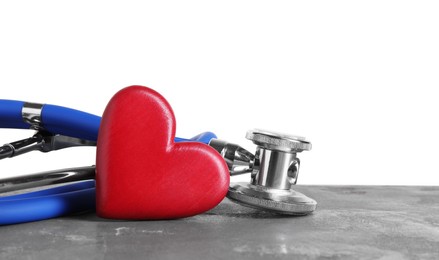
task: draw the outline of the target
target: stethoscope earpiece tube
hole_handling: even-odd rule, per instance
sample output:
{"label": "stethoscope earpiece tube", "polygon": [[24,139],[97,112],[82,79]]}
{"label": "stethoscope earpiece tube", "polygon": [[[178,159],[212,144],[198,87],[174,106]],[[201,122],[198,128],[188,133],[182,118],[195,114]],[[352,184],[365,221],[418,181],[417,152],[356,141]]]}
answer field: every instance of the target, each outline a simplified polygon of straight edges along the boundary
{"label": "stethoscope earpiece tube", "polygon": [[24,103],[23,101],[5,100],[1,100],[0,98],[0,128],[4,128],[25,129],[29,129],[30,125],[23,120],[22,117],[22,110]]}
{"label": "stethoscope earpiece tube", "polygon": [[101,117],[81,111],[59,106],[47,104],[27,103],[22,101],[8,100],[0,100],[0,128],[36,129],[38,130],[43,129],[52,133],[88,140],[95,141],[97,140],[98,133]]}
{"label": "stethoscope earpiece tube", "polygon": [[50,132],[82,139],[96,141],[97,139],[101,117],[81,111],[59,106],[46,104],[43,107],[41,115],[44,129]]}
{"label": "stethoscope earpiece tube", "polygon": [[[55,105],[46,104],[30,103],[21,101],[9,100],[0,100],[0,128],[30,129],[43,130],[56,134],[82,139],[93,141],[97,140],[101,117],[82,111]],[[190,141],[196,141],[208,144],[212,138],[216,138],[216,135],[210,132],[206,132],[189,139],[175,137],[175,142]],[[29,113],[35,113],[34,115]]]}

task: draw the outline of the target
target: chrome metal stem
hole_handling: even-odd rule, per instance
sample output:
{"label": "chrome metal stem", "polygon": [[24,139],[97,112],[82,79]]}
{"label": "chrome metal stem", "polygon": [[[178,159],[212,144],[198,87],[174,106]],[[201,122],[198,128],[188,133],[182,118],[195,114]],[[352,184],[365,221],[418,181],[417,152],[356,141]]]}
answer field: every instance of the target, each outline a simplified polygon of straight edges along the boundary
{"label": "chrome metal stem", "polygon": [[18,141],[3,145],[0,149],[0,159],[8,158],[17,156],[31,151],[35,151],[48,152],[61,149],[78,146],[96,146],[96,142],[82,139],[59,135],[54,135],[48,132],[42,131],[38,131],[34,136]]}
{"label": "chrome metal stem", "polygon": [[36,150],[40,150],[44,139],[42,135],[37,134],[33,136],[32,137],[21,140],[7,144],[3,145],[0,149],[0,159],[2,159],[16,156],[25,153]]}
{"label": "chrome metal stem", "polygon": [[93,179],[95,178],[95,166],[90,166],[86,167],[81,167],[64,169],[60,170],[50,171],[15,177],[3,179],[0,179],[0,193],[32,188],[44,186],[64,183],[78,181]]}
{"label": "chrome metal stem", "polygon": [[225,141],[216,139],[212,139],[209,144],[212,147],[219,152],[226,162],[231,176],[248,173],[252,172],[253,167],[254,155],[240,146],[232,143],[229,143]]}

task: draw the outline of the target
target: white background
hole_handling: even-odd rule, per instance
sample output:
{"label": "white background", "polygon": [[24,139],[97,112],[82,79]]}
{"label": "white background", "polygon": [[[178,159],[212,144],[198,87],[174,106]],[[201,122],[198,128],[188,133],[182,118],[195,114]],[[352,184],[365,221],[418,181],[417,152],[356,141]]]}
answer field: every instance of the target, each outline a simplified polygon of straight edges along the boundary
{"label": "white background", "polygon": [[[0,98],[21,100],[62,105],[100,115],[113,94],[123,87],[135,84],[146,85],[158,91],[172,104],[177,120],[177,136],[188,137],[209,129],[222,138],[240,144],[253,151],[253,144],[244,138],[246,130],[253,128],[263,128],[306,136],[313,144],[313,151],[301,153],[302,167],[298,184],[374,184],[397,185],[439,185],[439,125],[438,121],[439,105],[437,91],[439,84],[439,6],[438,1],[233,1],[158,1],[154,3],[143,1],[0,1]],[[95,148],[75,148],[48,154],[35,153],[1,161],[1,176],[67,167],[95,164]],[[30,131],[0,130],[0,142],[5,143],[32,135]]]}

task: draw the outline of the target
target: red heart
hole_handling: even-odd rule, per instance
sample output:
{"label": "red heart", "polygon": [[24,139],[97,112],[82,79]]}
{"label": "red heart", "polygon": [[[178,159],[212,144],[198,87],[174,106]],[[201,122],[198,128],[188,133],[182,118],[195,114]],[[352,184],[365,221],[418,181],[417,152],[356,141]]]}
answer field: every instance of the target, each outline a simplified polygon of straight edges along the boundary
{"label": "red heart", "polygon": [[195,142],[174,143],[175,131],[175,119],[172,109],[166,100],[158,93],[151,89],[140,86],[132,86],[121,90],[112,98],[105,110],[100,127],[98,141],[96,170],[97,213],[100,217],[122,219],[168,219],[186,217],[198,214],[215,207],[226,195],[229,184],[229,174],[224,159],[213,149],[207,145]]}

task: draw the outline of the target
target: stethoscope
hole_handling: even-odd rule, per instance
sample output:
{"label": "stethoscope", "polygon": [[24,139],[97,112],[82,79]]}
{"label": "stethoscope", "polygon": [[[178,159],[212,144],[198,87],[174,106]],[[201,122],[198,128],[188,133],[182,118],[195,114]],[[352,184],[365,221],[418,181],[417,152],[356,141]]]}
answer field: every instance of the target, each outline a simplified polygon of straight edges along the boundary
{"label": "stethoscope", "polygon": [[[296,154],[311,149],[311,143],[303,137],[272,132],[258,129],[247,131],[246,138],[252,141],[257,147],[254,155],[240,146],[217,139],[216,135],[210,132],[203,133],[190,139],[175,138],[175,142],[195,141],[209,145],[219,152],[226,162],[231,176],[247,173],[251,173],[251,179],[249,183],[231,183],[227,196],[231,200],[242,205],[283,214],[298,215],[305,215],[314,211],[317,205],[316,201],[292,189],[297,181],[300,165],[300,161]],[[0,225],[14,224],[53,218],[73,213],[89,211],[95,209],[95,166],[90,166],[51,171],[0,180],[0,193],[11,192],[38,187],[50,186],[50,188],[13,195],[0,197]],[[101,117],[65,107],[46,104],[41,104],[9,100],[0,100],[0,128],[32,129],[37,131],[32,137],[5,145],[0,148],[0,159],[12,157],[35,150],[43,152],[47,152],[77,146],[95,146]],[[58,185],[53,188],[49,185]]]}

